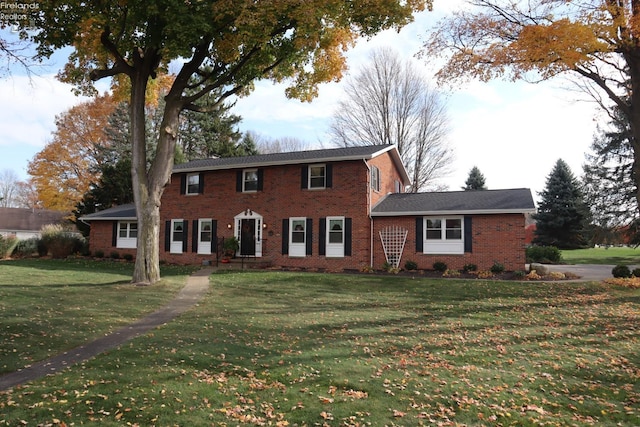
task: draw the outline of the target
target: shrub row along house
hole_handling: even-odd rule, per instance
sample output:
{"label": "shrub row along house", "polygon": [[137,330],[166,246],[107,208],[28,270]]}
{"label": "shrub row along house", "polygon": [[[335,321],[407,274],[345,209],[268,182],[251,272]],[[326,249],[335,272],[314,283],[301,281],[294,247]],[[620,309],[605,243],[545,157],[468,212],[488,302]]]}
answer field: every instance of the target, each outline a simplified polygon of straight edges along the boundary
{"label": "shrub row along house", "polygon": [[[435,261],[445,262],[451,269],[462,269],[464,265],[475,264],[481,270],[500,262],[507,270],[523,270],[525,265],[525,215],[535,210],[530,189],[518,189],[421,193],[403,193],[410,180],[394,145],[378,145],[226,158],[213,158],[193,161],[175,166],[171,180],[164,191],[160,212],[164,227],[160,234],[160,259],[170,263],[189,264],[218,262],[221,240],[236,237],[240,245],[237,256],[258,258],[274,266],[310,268],[337,271],[346,269],[379,268],[385,263],[402,267],[406,261],[413,261],[421,269],[431,269]],[[135,254],[137,225],[134,205],[126,205],[104,210],[80,219],[91,224],[90,249],[108,254],[114,251]]]}

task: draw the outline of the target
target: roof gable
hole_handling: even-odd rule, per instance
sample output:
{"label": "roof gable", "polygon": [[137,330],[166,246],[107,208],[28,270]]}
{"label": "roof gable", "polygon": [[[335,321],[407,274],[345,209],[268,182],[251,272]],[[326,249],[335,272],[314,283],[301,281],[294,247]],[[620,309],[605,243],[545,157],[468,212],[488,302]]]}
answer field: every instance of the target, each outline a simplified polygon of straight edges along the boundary
{"label": "roof gable", "polygon": [[503,190],[489,190],[417,193],[401,193],[389,194],[372,209],[372,216],[434,215],[471,214],[524,213],[534,212],[535,206],[530,189],[505,189]]}

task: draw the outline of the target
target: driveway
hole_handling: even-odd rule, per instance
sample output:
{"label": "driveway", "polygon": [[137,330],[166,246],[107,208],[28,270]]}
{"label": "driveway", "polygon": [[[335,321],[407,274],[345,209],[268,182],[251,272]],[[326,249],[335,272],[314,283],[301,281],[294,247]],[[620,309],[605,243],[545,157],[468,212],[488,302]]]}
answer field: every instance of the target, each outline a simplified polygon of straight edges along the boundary
{"label": "driveway", "polygon": [[[555,272],[572,273],[578,276],[580,276],[581,280],[592,281],[600,281],[606,279],[613,278],[611,271],[616,265],[597,265],[593,264],[573,265],[550,265],[546,264],[550,271]],[[638,266],[629,266],[631,271]]]}

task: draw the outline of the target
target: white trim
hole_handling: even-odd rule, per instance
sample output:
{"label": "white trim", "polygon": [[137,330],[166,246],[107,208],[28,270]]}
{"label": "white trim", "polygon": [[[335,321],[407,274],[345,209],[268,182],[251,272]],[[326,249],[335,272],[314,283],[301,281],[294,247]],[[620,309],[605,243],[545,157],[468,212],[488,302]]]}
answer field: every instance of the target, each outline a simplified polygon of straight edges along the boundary
{"label": "white trim", "polygon": [[[288,255],[292,257],[305,257],[306,255],[307,222],[307,217],[289,217],[289,234],[288,238],[289,242],[289,251]],[[293,242],[293,237],[294,229],[294,222],[302,222],[302,226],[303,242]]]}
{"label": "white trim", "polygon": [[[428,254],[454,254],[459,255],[464,254],[465,241],[464,216],[425,216],[423,219],[423,253]],[[446,239],[446,220],[460,220],[460,239]],[[427,224],[427,220],[437,220],[441,221],[441,228],[440,226],[441,235],[441,239],[427,239],[426,237],[428,229]]]}
{"label": "white trim", "polygon": [[[326,219],[326,239],[325,256],[329,258],[341,258],[345,256],[344,254],[345,240],[346,238],[345,233],[345,229],[346,221],[344,216],[327,216]],[[342,236],[341,243],[330,243],[331,229],[331,221],[335,221],[337,220],[342,222],[342,230],[341,228]]]}
{"label": "white trim", "polygon": [[[185,195],[197,195],[201,193],[199,193],[200,185],[200,173],[187,173],[185,177]],[[197,187],[195,192],[190,192],[189,189],[190,185],[188,180],[192,177],[196,177],[197,179],[197,184],[195,184]]]}
{"label": "white trim", "polygon": [[[242,219],[255,219],[255,228],[254,232],[255,240],[255,257],[262,257],[262,250],[263,216],[257,213],[250,210],[247,210],[240,213],[234,217],[234,235],[238,240],[241,246],[242,245],[241,233]],[[239,256],[243,249],[240,247],[237,253]]]}
{"label": "white trim", "polygon": [[[312,190],[323,190],[327,188],[327,165],[324,163],[315,163],[313,164],[309,164],[307,170],[307,189]],[[319,168],[323,168],[324,173],[323,174],[323,186],[312,186],[312,177],[311,172],[312,168]],[[319,179],[319,176],[314,177]]]}
{"label": "white trim", "polygon": [[[259,184],[259,180],[258,169],[256,168],[249,168],[247,169],[243,169],[242,172],[242,192],[245,193],[254,193],[258,191]],[[255,173],[256,177],[255,183],[256,187],[256,189],[248,189],[250,190],[245,189],[245,184],[248,182],[255,182],[253,181],[247,181],[246,178],[246,174],[251,172]]]}
{"label": "white trim", "polygon": [[186,238],[184,230],[185,221],[182,219],[171,219],[170,242],[170,253],[177,254],[183,254],[183,240],[178,241],[174,240],[175,227],[178,222],[182,222],[182,235],[183,239]]}
{"label": "white trim", "polygon": [[[137,221],[118,221],[117,225],[116,248],[125,249],[135,249],[137,246],[137,236],[138,234]],[[132,223],[136,225],[136,237],[131,237],[131,227]],[[121,225],[123,225],[126,224],[126,237],[122,237],[120,234],[121,230]]]}
{"label": "white trim", "polygon": [[197,234],[198,238],[197,245],[197,253],[206,255],[211,254],[211,244],[212,244],[211,240],[206,241],[202,241],[203,226],[207,221],[211,227],[209,231],[210,235],[210,239],[214,238],[213,237],[213,220],[210,218],[202,218],[198,220],[198,230]]}

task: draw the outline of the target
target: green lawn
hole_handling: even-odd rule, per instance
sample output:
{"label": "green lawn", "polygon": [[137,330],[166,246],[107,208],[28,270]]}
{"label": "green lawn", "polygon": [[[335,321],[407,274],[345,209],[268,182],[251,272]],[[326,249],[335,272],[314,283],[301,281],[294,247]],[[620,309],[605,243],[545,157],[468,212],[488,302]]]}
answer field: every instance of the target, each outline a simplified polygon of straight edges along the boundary
{"label": "green lawn", "polygon": [[563,262],[570,264],[603,264],[616,265],[620,264],[629,265],[640,265],[640,248],[626,247],[612,247],[608,248],[595,248],[571,250],[563,250],[562,253]]}
{"label": "green lawn", "polygon": [[164,279],[154,287],[137,287],[130,285],[133,267],[131,263],[107,261],[97,262],[80,259],[68,260],[37,260],[0,261],[0,374],[13,371],[40,360],[70,349],[115,330],[159,308],[171,299],[185,283],[187,275],[194,269],[176,268],[165,268],[162,272]]}
{"label": "green lawn", "polygon": [[[211,277],[212,287],[204,302],[167,325],[120,348],[61,373],[0,395],[0,425],[210,425],[216,426],[257,425],[289,426],[548,425],[640,425],[640,327],[640,291],[589,283],[527,283],[425,279],[395,276],[255,272],[215,274]],[[41,309],[48,309],[51,304],[40,301]]]}

